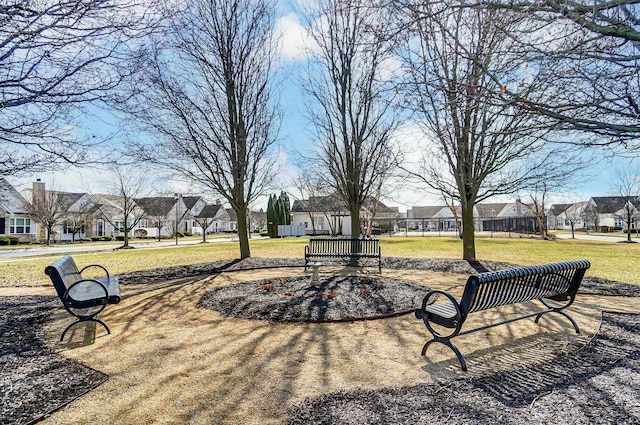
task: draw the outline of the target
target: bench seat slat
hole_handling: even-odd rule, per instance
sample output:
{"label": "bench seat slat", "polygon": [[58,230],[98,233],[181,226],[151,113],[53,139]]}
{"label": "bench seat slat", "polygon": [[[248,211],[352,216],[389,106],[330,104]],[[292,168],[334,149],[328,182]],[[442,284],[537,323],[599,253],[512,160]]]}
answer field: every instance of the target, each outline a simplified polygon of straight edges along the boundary
{"label": "bench seat slat", "polygon": [[453,303],[449,302],[442,302],[444,303],[433,304],[426,307],[425,311],[431,314],[450,319],[456,316],[457,310]]}
{"label": "bench seat slat", "polygon": [[[79,302],[95,300],[104,297],[104,292],[101,287],[91,280],[87,280],[72,287],[69,291],[69,296],[74,300]],[[101,283],[106,287],[108,296],[108,302],[112,304],[119,303],[120,301],[120,291],[118,277],[110,277],[109,279],[103,278],[94,279]]]}

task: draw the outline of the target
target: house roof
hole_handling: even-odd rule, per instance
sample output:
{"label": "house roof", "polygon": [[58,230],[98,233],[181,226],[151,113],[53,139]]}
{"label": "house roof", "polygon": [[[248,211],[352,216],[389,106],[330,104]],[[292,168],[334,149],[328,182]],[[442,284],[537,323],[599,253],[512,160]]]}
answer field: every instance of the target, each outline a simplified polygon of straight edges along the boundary
{"label": "house roof", "polygon": [[362,209],[372,212],[375,205],[376,211],[376,215],[379,217],[387,215],[388,216],[398,216],[398,207],[389,207],[380,200],[377,201],[377,207],[375,204],[377,198],[369,197],[363,202]]}
{"label": "house roof", "polygon": [[637,207],[640,207],[640,200],[638,196],[614,196],[610,197],[593,197],[591,198],[596,205],[597,211],[601,213],[615,213],[621,210],[627,202],[630,202]]}
{"label": "house roof", "polygon": [[220,204],[207,204],[200,212],[196,217],[197,218],[215,218],[219,211],[222,207]]}
{"label": "house roof", "polygon": [[123,210],[123,198],[119,196],[115,195],[93,194],[92,196],[95,202],[113,210],[113,209],[121,211]]}
{"label": "house roof", "polygon": [[10,214],[18,214],[27,213],[29,209],[29,203],[7,180],[0,177],[0,203]]}
{"label": "house roof", "polygon": [[[291,212],[349,212],[343,200],[336,195],[332,195],[322,196],[312,196],[305,200],[295,200],[291,208]],[[394,207],[389,207],[379,200],[376,207],[376,214],[379,216],[386,215],[390,215],[394,216],[398,215],[398,209]],[[376,201],[374,197],[369,197],[364,201],[361,210],[372,212]]]}
{"label": "house roof", "polygon": [[46,191],[52,194],[56,194],[60,202],[62,208],[67,211],[78,201],[85,196],[85,193],[72,193],[56,191]]}
{"label": "house roof", "polygon": [[198,196],[186,196],[182,198],[187,208],[191,210],[196,204],[196,203],[202,199],[202,197]]}
{"label": "house roof", "polygon": [[227,208],[225,209],[230,218],[230,221],[236,221],[238,220],[237,215],[234,209],[232,208]]}
{"label": "house roof", "polygon": [[408,218],[429,218],[433,217],[439,213],[442,209],[447,207],[441,206],[415,206],[410,209],[408,214]]}
{"label": "house roof", "polygon": [[500,217],[513,206],[513,203],[481,203],[475,205],[475,210],[477,214],[477,217],[487,218]]}
{"label": "house roof", "polygon": [[333,195],[323,196],[311,196],[306,200],[295,200],[291,208],[292,212],[344,212],[348,211],[343,201],[337,196],[334,193]]}
{"label": "house roof", "polygon": [[548,212],[549,215],[557,216],[559,215],[568,209],[572,204],[552,204],[549,209]]}
{"label": "house roof", "polygon": [[137,205],[141,208],[148,214],[156,216],[166,216],[169,214],[176,204],[176,200],[172,197],[147,197],[143,198],[138,198],[134,199]]}
{"label": "house roof", "polygon": [[262,220],[266,221],[266,212],[262,210],[258,211],[251,211],[250,213],[252,220],[253,221],[257,221]]}

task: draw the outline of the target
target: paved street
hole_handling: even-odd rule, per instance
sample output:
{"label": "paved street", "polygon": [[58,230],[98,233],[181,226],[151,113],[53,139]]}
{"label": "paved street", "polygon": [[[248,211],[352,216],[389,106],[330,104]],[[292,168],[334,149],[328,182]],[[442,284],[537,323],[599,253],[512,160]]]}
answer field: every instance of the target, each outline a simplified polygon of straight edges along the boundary
{"label": "paved street", "polygon": [[[41,255],[82,252],[90,252],[111,251],[122,246],[122,242],[115,242],[108,244],[95,244],[91,243],[69,244],[57,244],[50,246],[17,247],[13,249],[0,250],[0,260]],[[129,243],[137,249],[175,247],[176,244],[175,239],[166,239],[159,242],[156,240],[147,240],[141,241],[136,239]],[[178,239],[178,245],[190,245],[202,243],[202,238],[191,238],[187,239]],[[221,238],[219,237],[208,239],[206,241],[212,243],[238,241],[237,235],[232,238],[228,237]],[[252,239],[261,237],[252,235]]]}

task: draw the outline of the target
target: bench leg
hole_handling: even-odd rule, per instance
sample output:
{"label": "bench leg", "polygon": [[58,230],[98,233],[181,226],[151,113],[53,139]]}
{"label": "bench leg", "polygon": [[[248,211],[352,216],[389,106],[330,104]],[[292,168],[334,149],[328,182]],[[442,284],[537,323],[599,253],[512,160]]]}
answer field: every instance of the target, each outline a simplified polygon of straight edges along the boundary
{"label": "bench leg", "polygon": [[443,344],[449,347],[456,355],[459,361],[462,370],[466,372],[467,370],[466,362],[463,356],[457,348],[449,339],[439,338],[434,338],[433,340],[427,341],[423,347],[421,354],[424,356],[430,344],[434,342],[438,342]]}
{"label": "bench leg", "polygon": [[580,332],[579,327],[575,320],[568,314],[565,312],[561,310],[552,310],[550,311],[546,311],[541,313],[537,315],[535,319],[535,323],[538,323],[540,317],[547,313],[555,312],[563,316],[569,320],[572,324],[577,334],[581,333]]}
{"label": "bench leg", "polygon": [[84,322],[91,321],[96,322],[100,324],[106,329],[108,334],[110,334],[110,330],[106,324],[104,322],[97,318],[93,317],[89,318],[79,318],[67,326],[63,332],[60,338],[60,342],[62,342],[67,331],[77,324]]}

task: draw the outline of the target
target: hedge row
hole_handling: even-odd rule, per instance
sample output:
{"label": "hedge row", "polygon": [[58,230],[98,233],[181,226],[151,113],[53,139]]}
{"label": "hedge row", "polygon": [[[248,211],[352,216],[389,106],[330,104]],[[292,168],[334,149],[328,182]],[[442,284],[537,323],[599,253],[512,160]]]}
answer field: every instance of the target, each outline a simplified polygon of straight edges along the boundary
{"label": "hedge row", "polygon": [[0,237],[0,245],[17,245],[19,242],[19,238],[14,236],[5,236],[7,237],[2,236],[4,237]]}

